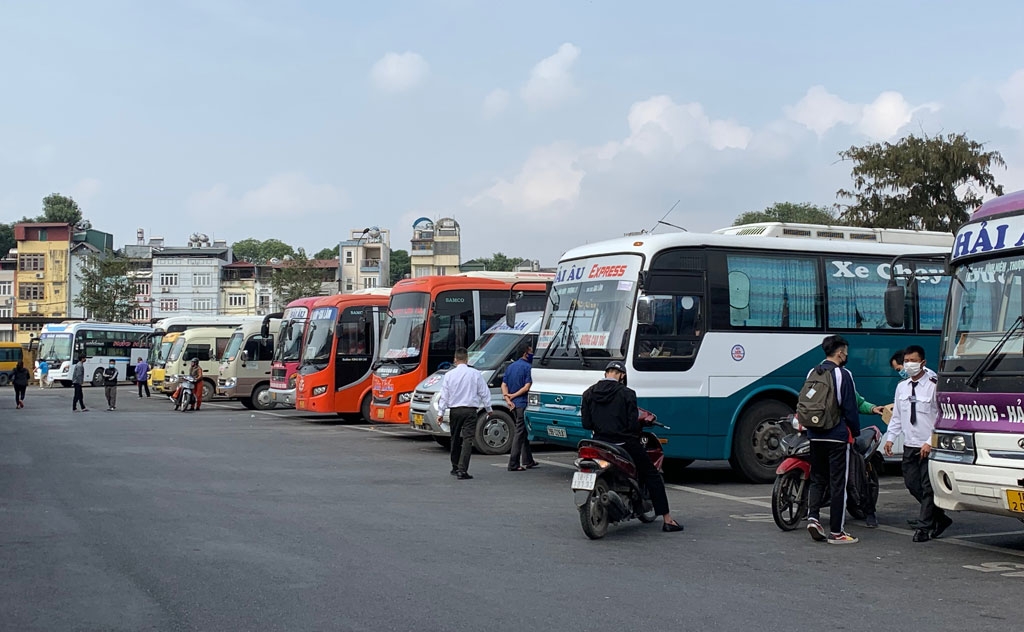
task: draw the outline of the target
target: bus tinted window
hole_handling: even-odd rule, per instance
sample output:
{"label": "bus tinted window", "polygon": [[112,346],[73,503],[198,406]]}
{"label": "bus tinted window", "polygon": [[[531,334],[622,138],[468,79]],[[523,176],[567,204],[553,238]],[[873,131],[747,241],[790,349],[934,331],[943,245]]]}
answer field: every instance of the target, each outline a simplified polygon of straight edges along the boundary
{"label": "bus tinted window", "polygon": [[208,361],[212,359],[209,345],[204,343],[193,343],[186,346],[184,359],[188,361],[197,358],[201,361]]}
{"label": "bus tinted window", "polygon": [[886,321],[884,311],[884,295],[889,276],[888,271],[890,264],[882,259],[851,258],[827,258],[825,262],[827,281],[828,309],[828,326],[833,329],[891,329]]}
{"label": "bus tinted window", "polygon": [[727,261],[730,313],[730,324],[735,327],[778,328],[821,328],[818,306],[822,300],[818,279],[816,259],[809,257],[728,254]]}
{"label": "bus tinted window", "polygon": [[256,335],[249,338],[246,342],[244,349],[248,355],[248,361],[254,362],[271,361],[273,354],[273,335],[265,337]]}
{"label": "bus tinted window", "polygon": [[479,293],[480,307],[480,324],[481,332],[486,331],[492,326],[497,323],[504,320],[506,307],[509,297],[509,293],[503,290],[497,291],[486,290]]}
{"label": "bus tinted window", "polygon": [[[940,331],[942,327],[946,302],[949,291],[950,278],[946,276],[939,277],[924,277],[918,280],[916,293],[919,313],[919,331]],[[934,268],[936,264],[915,263],[916,268]]]}
{"label": "bus tinted window", "polygon": [[439,293],[435,303],[436,331],[431,331],[428,362],[428,370],[433,373],[439,363],[446,361],[450,362],[456,349],[460,347],[468,347],[475,337],[473,330],[473,314],[472,291],[451,291]]}

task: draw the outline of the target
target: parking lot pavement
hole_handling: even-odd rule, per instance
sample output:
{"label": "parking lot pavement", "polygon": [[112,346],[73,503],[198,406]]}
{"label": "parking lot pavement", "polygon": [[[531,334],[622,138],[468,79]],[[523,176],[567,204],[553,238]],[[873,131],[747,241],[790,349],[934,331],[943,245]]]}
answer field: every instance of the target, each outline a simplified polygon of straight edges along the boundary
{"label": "parking lot pavement", "polygon": [[70,391],[30,389],[25,410],[14,411],[11,390],[0,389],[0,565],[5,581],[0,596],[0,629],[25,630],[580,630],[596,628],[781,629],[809,626],[862,629],[908,626],[933,630],[1009,630],[1019,625],[1019,596],[1024,578],[1024,525],[1015,520],[959,514],[948,538],[922,544],[912,544],[906,522],[916,507],[897,476],[883,478],[878,531],[850,523],[861,543],[843,548],[813,543],[802,529],[784,534],[770,521],[770,485],[747,485],[719,463],[696,463],[669,484],[670,501],[687,531],[672,535],[635,522],[612,527],[606,539],[592,543],[583,536],[568,489],[573,453],[540,446],[541,468],[518,473],[504,471],[505,457],[473,456],[473,481],[454,481],[445,452],[430,439],[393,426],[343,425],[291,411],[250,411],[232,403],[208,402],[200,413],[176,413],[165,399],[138,400],[123,387],[117,412],[100,411],[101,389],[85,389],[90,413],[70,413]]}

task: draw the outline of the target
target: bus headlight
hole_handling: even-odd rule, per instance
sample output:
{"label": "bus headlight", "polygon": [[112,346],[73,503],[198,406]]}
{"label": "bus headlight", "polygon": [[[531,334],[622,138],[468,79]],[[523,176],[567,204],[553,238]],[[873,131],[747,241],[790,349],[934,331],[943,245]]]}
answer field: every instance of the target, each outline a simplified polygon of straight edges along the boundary
{"label": "bus headlight", "polygon": [[290,377],[288,381],[288,389],[296,389],[297,373],[293,373]]}
{"label": "bus headlight", "polygon": [[169,384],[173,384],[177,382],[179,378],[177,375],[171,375],[166,377],[165,381]]}
{"label": "bus headlight", "polygon": [[430,400],[430,405],[433,410],[436,414],[439,410],[438,405],[440,397],[440,391],[439,391],[433,395]]}
{"label": "bus headlight", "polygon": [[975,459],[975,454],[973,438],[973,434],[969,433],[937,430],[933,434],[931,442],[933,447],[930,457],[937,461],[963,463],[973,463]]}
{"label": "bus headlight", "polygon": [[535,393],[528,393],[528,406],[540,406],[540,395]]}
{"label": "bus headlight", "polygon": [[327,385],[317,386],[312,389],[312,396],[318,396],[324,394],[327,390]]}
{"label": "bus headlight", "polygon": [[397,397],[397,403],[400,404],[408,403],[412,400],[413,392],[406,392],[404,393],[400,393]]}
{"label": "bus headlight", "polygon": [[224,388],[235,388],[237,382],[237,378],[232,377],[224,380],[223,385]]}

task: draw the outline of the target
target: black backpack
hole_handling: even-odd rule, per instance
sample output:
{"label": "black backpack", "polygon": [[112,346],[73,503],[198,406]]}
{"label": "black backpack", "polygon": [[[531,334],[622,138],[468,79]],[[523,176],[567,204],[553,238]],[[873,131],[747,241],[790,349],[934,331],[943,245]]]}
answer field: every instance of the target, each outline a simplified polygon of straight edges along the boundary
{"label": "black backpack", "polygon": [[838,425],[841,417],[835,391],[834,378],[831,371],[820,365],[809,374],[799,394],[796,410],[796,415],[800,424],[807,428],[819,430],[830,430]]}

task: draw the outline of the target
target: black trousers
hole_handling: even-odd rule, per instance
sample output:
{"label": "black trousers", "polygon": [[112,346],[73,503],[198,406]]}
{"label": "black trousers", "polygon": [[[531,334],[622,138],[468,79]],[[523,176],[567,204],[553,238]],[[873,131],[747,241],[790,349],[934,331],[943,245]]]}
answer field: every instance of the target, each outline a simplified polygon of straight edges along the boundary
{"label": "black trousers", "polygon": [[83,393],[83,389],[82,384],[78,383],[73,383],[73,388],[74,392],[73,399],[73,410],[77,410],[79,404],[84,411],[86,407],[84,403]]}
{"label": "black trousers", "polygon": [[826,487],[830,493],[830,531],[834,534],[843,533],[845,518],[849,464],[849,444],[832,441],[811,440],[810,453],[811,470],[809,496],[809,517],[817,519]]}
{"label": "black trousers", "polygon": [[137,385],[138,383],[138,393],[139,397],[143,397],[143,389],[145,389],[145,396],[150,398],[150,390],[148,386],[148,381],[144,380],[138,380]]}
{"label": "black trousers", "polygon": [[14,390],[16,399],[16,404],[24,401],[27,389],[27,385],[13,385]]}
{"label": "black trousers", "polygon": [[462,473],[468,472],[468,468],[474,443],[478,414],[478,409],[471,407],[454,407],[449,410],[451,439],[451,460],[453,468]]}
{"label": "black trousers", "polygon": [[522,465],[530,465],[535,462],[532,453],[527,436],[527,432],[525,420],[525,407],[518,406],[513,409],[514,433],[511,446],[510,456],[508,467],[513,468]]}
{"label": "black trousers", "polygon": [[623,442],[621,439],[610,439],[595,435],[595,439],[621,445],[630,456],[637,468],[638,477],[645,485],[657,515],[661,516],[667,514],[670,510],[665,486],[661,474],[654,465],[645,449],[638,438],[632,438]]}
{"label": "black trousers", "polygon": [[937,522],[945,518],[945,512],[934,504],[934,495],[928,472],[928,458],[921,459],[920,448],[903,447],[902,468],[905,485],[912,495],[920,504],[918,529],[932,529]]}

